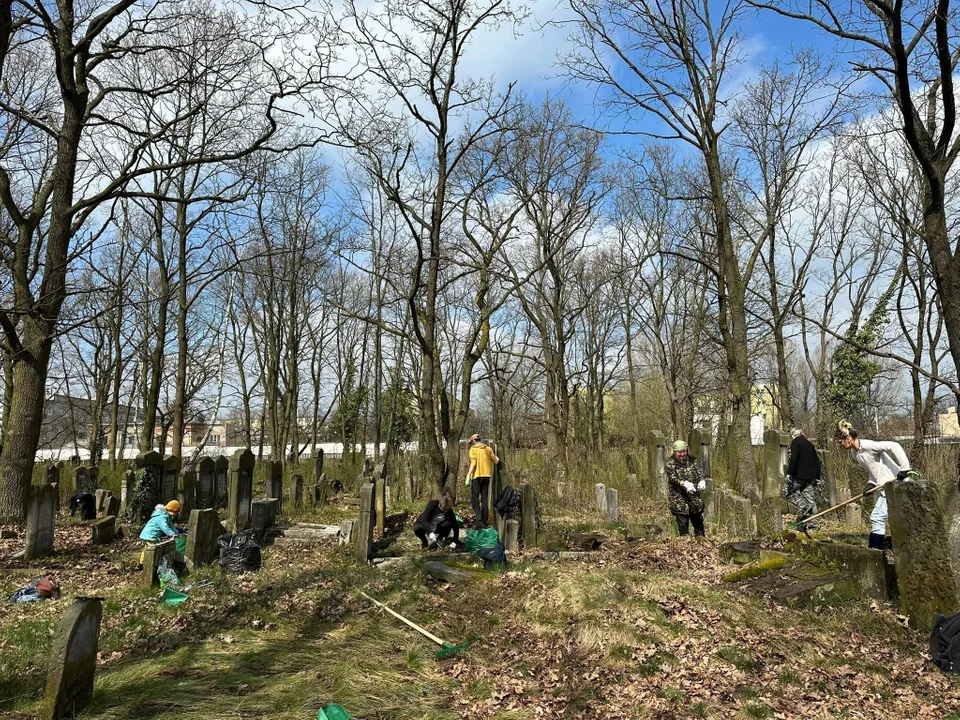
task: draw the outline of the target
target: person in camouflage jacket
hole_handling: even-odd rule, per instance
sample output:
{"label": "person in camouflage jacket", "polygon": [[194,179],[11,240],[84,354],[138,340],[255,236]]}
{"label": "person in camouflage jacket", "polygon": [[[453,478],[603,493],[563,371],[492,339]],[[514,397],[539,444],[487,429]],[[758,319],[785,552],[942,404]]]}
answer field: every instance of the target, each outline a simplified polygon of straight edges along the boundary
{"label": "person in camouflage jacket", "polygon": [[703,512],[704,503],[700,493],[705,487],[702,469],[695,457],[689,454],[688,447],[684,441],[678,440],[672,446],[672,453],[666,462],[666,472],[669,488],[669,509],[676,519],[680,535],[688,535],[689,525],[693,524],[695,536],[704,536]]}

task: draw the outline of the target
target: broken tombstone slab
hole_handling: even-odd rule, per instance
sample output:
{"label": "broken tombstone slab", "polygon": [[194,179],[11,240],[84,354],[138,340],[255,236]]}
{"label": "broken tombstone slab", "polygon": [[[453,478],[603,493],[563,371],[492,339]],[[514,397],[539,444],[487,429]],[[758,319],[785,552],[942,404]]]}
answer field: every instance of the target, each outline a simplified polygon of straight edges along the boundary
{"label": "broken tombstone slab", "polygon": [[427,561],[424,565],[424,569],[429,576],[435,579],[453,584],[470,582],[481,575],[480,571],[456,567],[440,561]]}

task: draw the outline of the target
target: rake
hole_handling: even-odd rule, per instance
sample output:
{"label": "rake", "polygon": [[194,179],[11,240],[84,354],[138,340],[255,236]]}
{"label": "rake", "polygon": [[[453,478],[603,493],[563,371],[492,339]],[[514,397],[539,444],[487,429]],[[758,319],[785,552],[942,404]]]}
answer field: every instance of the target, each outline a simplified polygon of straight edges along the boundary
{"label": "rake", "polygon": [[435,654],[436,659],[447,657],[467,648],[471,645],[471,640],[457,645],[453,645],[445,641],[409,620],[382,603],[373,598],[361,591],[360,594],[387,612],[441,647]]}
{"label": "rake", "polygon": [[[792,522],[788,523],[788,527],[800,530],[809,536],[806,526],[810,521],[821,517],[829,513],[863,498],[881,489],[885,485],[875,485],[863,493],[837,504],[827,509],[796,522]],[[907,472],[908,479],[911,478],[920,477],[920,473],[911,470]],[[897,482],[903,482],[903,480],[897,480]]]}

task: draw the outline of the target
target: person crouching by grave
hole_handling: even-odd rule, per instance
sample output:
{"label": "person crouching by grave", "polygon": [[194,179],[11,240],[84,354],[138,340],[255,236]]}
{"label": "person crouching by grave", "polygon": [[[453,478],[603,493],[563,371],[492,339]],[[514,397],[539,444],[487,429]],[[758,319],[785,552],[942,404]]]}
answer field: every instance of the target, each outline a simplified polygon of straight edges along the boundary
{"label": "person crouching by grave", "polygon": [[[174,520],[179,517],[182,507],[180,502],[176,500],[170,500],[166,505],[158,504],[138,537],[145,542],[145,546],[156,544],[171,537],[176,537],[184,534],[184,530],[174,525]],[[145,557],[145,549],[141,552],[138,569],[141,570]]]}
{"label": "person crouching by grave", "polygon": [[472,482],[471,502],[475,517],[477,528],[487,528],[487,512],[489,501],[490,484],[493,473],[493,467],[499,463],[499,459],[490,447],[482,443],[479,435],[475,434],[470,437],[470,448],[469,453],[470,465],[466,479],[466,485],[470,488]]}
{"label": "person crouching by grave", "polygon": [[[848,420],[840,420],[837,425],[836,438],[841,448],[850,450],[854,461],[867,471],[869,480],[864,492],[883,486],[894,480],[905,480],[910,474],[910,462],[901,445],[891,441],[873,441],[860,438],[858,433]],[[886,526],[888,515],[887,502],[885,493],[882,489],[872,494],[876,497],[876,502],[870,516],[871,524],[871,532],[868,543],[869,548],[885,549]]]}
{"label": "person crouching by grave", "polygon": [[459,530],[454,509],[455,500],[449,488],[443,488],[440,492],[438,499],[431,500],[414,523],[413,528],[415,535],[420,539],[422,548],[426,549],[430,546],[443,546],[452,532],[454,546],[459,540]]}
{"label": "person crouching by grave", "polygon": [[693,524],[695,536],[705,536],[703,518],[704,504],[700,493],[706,487],[702,470],[696,458],[690,455],[686,441],[678,440],[672,445],[672,453],[666,462],[666,471],[669,487],[669,507],[677,522],[679,536],[689,535],[689,525]]}
{"label": "person crouching by grave", "polygon": [[801,522],[807,517],[817,514],[815,490],[820,481],[822,471],[820,459],[815,447],[804,435],[802,429],[794,428],[791,432],[790,458],[787,473],[787,480],[784,494],[786,499],[798,508],[797,522]]}

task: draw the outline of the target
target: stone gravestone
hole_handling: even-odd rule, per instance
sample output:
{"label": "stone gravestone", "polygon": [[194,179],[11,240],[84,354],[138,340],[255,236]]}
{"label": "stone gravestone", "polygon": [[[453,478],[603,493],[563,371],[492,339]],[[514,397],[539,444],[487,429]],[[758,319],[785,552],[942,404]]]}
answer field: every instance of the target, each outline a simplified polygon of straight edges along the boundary
{"label": "stone gravestone", "polygon": [[121,509],[121,499],[111,494],[107,501],[105,513],[105,516],[112,516],[116,517],[120,515]]}
{"label": "stone gravestone", "polygon": [[632,452],[628,452],[626,455],[626,463],[628,471],[628,474],[639,475],[639,466],[636,454]]}
{"label": "stone gravestone", "polygon": [[93,545],[105,544],[111,542],[116,536],[116,515],[108,515],[99,519],[91,524],[92,540]]}
{"label": "stone gravestone", "polygon": [[946,484],[931,480],[913,480],[906,482],[887,483],[885,490],[889,509],[889,522],[893,539],[901,613],[909,616],[911,626],[928,633],[933,627],[933,614],[938,612],[947,615],[955,613],[960,605],[960,589],[952,568],[959,563],[952,562],[950,540],[951,531],[960,518],[949,511]]}
{"label": "stone gravestone", "polygon": [[537,546],[536,498],[534,489],[529,483],[525,483],[520,486],[520,490],[522,498],[521,513],[522,511],[522,522],[521,529],[523,542],[526,549],[531,549]]}
{"label": "stone gravestone", "polygon": [[45,696],[40,716],[41,720],[58,720],[75,717],[92,699],[102,612],[101,600],[97,598],[79,598],[65,613],[52,644],[50,664],[48,669]]}
{"label": "stone gravestone", "polygon": [[223,529],[215,509],[194,509],[189,515],[187,541],[185,552],[185,560],[188,568],[192,570],[197,567],[215,562],[219,556],[219,547],[216,542]]}
{"label": "stone gravestone", "polygon": [[513,519],[508,519],[505,523],[504,544],[505,551],[516,551],[519,546],[520,521]]}
{"label": "stone gravestone", "polygon": [[148,519],[155,506],[160,503],[161,492],[162,458],[156,451],[138,454],[135,460],[135,466],[138,471],[138,475],[142,473],[142,481],[144,485],[144,491],[145,499],[142,507],[134,508],[135,512],[139,513],[141,521]]}
{"label": "stone gravestone", "polygon": [[711,454],[711,435],[709,429],[699,428],[693,428],[689,437],[688,444],[690,453],[696,457],[702,469],[704,477],[712,477]]}
{"label": "stone gravestone", "polygon": [[281,515],[283,511],[283,463],[279,461],[267,461],[265,469],[266,473],[265,481],[266,485],[266,497],[278,500],[278,511]]}
{"label": "stone gravestone", "polygon": [[313,498],[315,506],[321,506],[326,502],[328,489],[327,479],[325,474],[321,474],[314,487]]}
{"label": "stone gravestone", "polygon": [[188,518],[193,509],[197,507],[197,478],[196,473],[192,470],[186,470],[181,473],[180,483],[181,481],[180,499],[182,506],[181,514]]}
{"label": "stone gravestone", "polygon": [[618,491],[613,488],[608,488],[606,491],[606,516],[607,522],[613,523],[619,521],[618,508]]}
{"label": "stone gravestone", "polygon": [[55,518],[57,499],[57,488],[53,485],[45,484],[30,487],[29,493],[26,535],[26,544],[24,558],[30,560],[44,557],[53,553],[54,549],[54,540]]}
{"label": "stone gravestone", "polygon": [[253,491],[253,472],[255,464],[255,457],[249,449],[237,450],[230,462],[230,473],[227,506],[227,512],[229,528],[234,534],[250,527],[252,497]]}
{"label": "stone gravestone", "polygon": [[293,479],[294,489],[294,505],[295,509],[299,510],[303,507],[304,477],[300,474],[295,474]]}
{"label": "stone gravestone", "polygon": [[141,586],[149,588],[159,584],[157,570],[163,559],[167,559],[168,564],[172,567],[176,557],[176,542],[174,538],[145,546],[143,567],[141,578]]}
{"label": "stone gravestone", "polygon": [[97,489],[94,494],[95,496],[95,500],[96,516],[99,518],[105,516],[106,510],[107,498],[113,494],[108,491],[103,489]]}
{"label": "stone gravestone", "polygon": [[178,497],[178,479],[181,467],[180,458],[175,455],[168,455],[163,459],[161,493],[161,499],[159,502],[165,503]]}
{"label": "stone gravestone", "polygon": [[316,455],[313,460],[314,478],[314,483],[319,484],[320,479],[324,472],[324,450],[320,448],[317,448]]}
{"label": "stone gravestone", "polygon": [[220,455],[215,461],[214,482],[214,507],[224,507],[227,501],[228,493],[229,458]]}
{"label": "stone gravestone", "polygon": [[374,520],[375,510],[374,483],[364,483],[360,490],[360,512],[359,519],[354,528],[356,535],[356,559],[362,563],[367,563],[372,559],[373,549]]}
{"label": "stone gravestone", "polygon": [[382,537],[384,530],[384,523],[386,510],[385,493],[385,481],[381,478],[377,478],[374,483],[375,491],[375,525],[377,533]]}
{"label": "stone gravestone", "polygon": [[648,494],[654,498],[666,499],[668,495],[665,462],[666,464],[666,442],[663,434],[658,431],[652,430],[648,432],[646,445],[648,470],[647,489]]}
{"label": "stone gravestone", "polygon": [[780,533],[783,527],[782,518],[782,499],[781,495],[783,480],[783,467],[781,451],[781,441],[782,435],[779,430],[769,429],[764,432],[764,474],[762,479],[761,498],[756,507],[757,534],[763,536],[772,536]]}
{"label": "stone gravestone", "polygon": [[268,530],[276,525],[276,521],[279,510],[279,500],[276,498],[266,498],[253,501],[251,507],[251,525],[258,543],[262,543],[265,536]]}
{"label": "stone gravestone", "polygon": [[607,505],[606,486],[602,483],[597,483],[595,486],[595,503],[597,512],[601,514],[606,513]]}
{"label": "stone gravestone", "polygon": [[60,483],[60,469],[56,463],[49,463],[45,470],[45,482],[48,484]]}
{"label": "stone gravestone", "polygon": [[120,501],[122,513],[129,514],[132,510],[131,505],[132,499],[135,491],[136,473],[132,470],[128,470],[123,475],[121,479],[121,494]]}
{"label": "stone gravestone", "polygon": [[214,481],[216,469],[214,460],[209,457],[202,457],[197,464],[197,473],[198,477],[197,490],[197,507],[201,509],[215,507],[215,502]]}
{"label": "stone gravestone", "polygon": [[74,472],[74,486],[76,494],[91,492],[88,476],[88,468],[85,466],[78,466]]}

